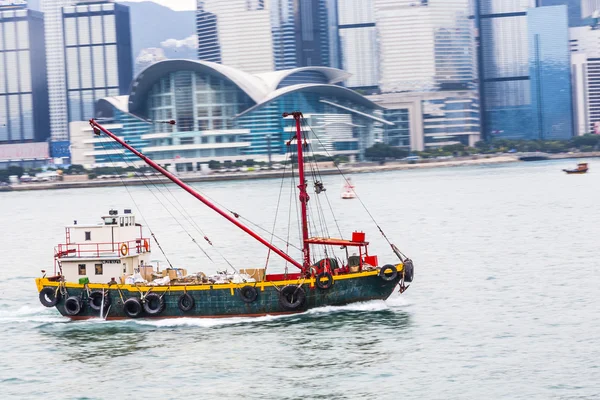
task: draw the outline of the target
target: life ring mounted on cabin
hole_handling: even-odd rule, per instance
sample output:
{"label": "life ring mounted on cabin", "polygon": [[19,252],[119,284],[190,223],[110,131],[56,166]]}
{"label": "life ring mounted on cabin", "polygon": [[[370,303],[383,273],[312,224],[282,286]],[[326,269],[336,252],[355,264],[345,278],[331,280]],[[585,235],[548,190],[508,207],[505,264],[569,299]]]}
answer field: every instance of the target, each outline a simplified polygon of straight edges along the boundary
{"label": "life ring mounted on cabin", "polygon": [[121,248],[120,246],[120,251],[122,255],[123,256],[127,256],[129,252],[129,249],[127,244],[126,243],[122,243]]}
{"label": "life ring mounted on cabin", "polygon": [[148,239],[144,239],[143,247],[144,247],[145,252],[149,252],[149,243]]}

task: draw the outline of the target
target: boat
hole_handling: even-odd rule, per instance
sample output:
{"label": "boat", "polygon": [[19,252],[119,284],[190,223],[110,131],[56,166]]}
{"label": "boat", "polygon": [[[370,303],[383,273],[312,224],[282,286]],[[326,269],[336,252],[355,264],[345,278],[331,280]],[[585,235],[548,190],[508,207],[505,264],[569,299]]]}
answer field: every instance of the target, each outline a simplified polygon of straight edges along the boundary
{"label": "boat", "polygon": [[347,178],[342,190],[341,197],[343,199],[352,199],[356,198],[355,188],[350,179],[351,178]]}
{"label": "boat", "polygon": [[562,170],[568,174],[582,174],[587,173],[589,169],[587,163],[578,163],[577,167],[578,168],[569,170],[568,169],[564,169]]}
{"label": "boat", "polygon": [[[310,197],[324,194],[323,181],[314,181],[314,193],[308,194],[308,177],[305,169],[304,148],[309,146],[301,125],[304,121],[301,111],[282,115],[295,121],[295,132],[287,144],[294,151],[297,158],[298,185],[293,184],[300,207],[298,222],[300,228],[298,256],[294,257],[251,229],[239,215],[221,207],[146,156],[93,119],[88,122],[97,136],[103,135],[134,154],[158,172],[268,249],[268,255],[276,255],[286,266],[284,273],[273,273],[266,268],[249,268],[209,275],[199,272],[188,274],[187,269],[169,265],[163,269],[152,261],[151,252],[155,245],[162,252],[157,236],[149,227],[142,226],[131,210],[111,210],[95,225],[72,223],[65,228],[65,241],[54,249],[54,274],[43,274],[35,280],[40,301],[44,306],[56,308],[60,314],[74,320],[97,318],[106,319],[201,317],[207,318],[244,317],[300,313],[316,307],[335,306],[388,298],[397,288],[401,294],[410,286],[414,276],[414,264],[387,237],[379,225],[375,225],[390,248],[389,260],[381,266],[378,256],[370,253],[366,233],[354,230],[347,239],[324,236],[310,236],[316,221],[308,214]],[[247,260],[256,260],[256,255],[249,254]],[[288,266],[297,267],[298,271],[290,272]],[[211,240],[204,235],[207,245],[212,245]],[[144,235],[145,228],[151,232]]]}

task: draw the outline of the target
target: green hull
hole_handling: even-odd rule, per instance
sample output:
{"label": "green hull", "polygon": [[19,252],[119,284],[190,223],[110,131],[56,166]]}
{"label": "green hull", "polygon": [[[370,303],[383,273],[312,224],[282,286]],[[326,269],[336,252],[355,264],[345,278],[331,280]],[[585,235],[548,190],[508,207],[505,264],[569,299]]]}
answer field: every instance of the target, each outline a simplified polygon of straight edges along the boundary
{"label": "green hull", "polygon": [[[317,307],[341,305],[378,299],[385,300],[392,294],[401,277],[386,282],[376,274],[361,273],[354,277],[336,278],[333,285],[327,289],[321,289],[314,285],[314,281],[296,282],[287,281],[252,284],[247,285],[255,285],[257,296],[255,300],[249,303],[244,301],[240,289],[246,285],[222,285],[185,286],[157,287],[138,287],[131,285],[112,285],[108,291],[110,302],[107,316],[105,311],[103,316],[109,319],[120,319],[129,318],[124,309],[124,301],[132,297],[140,298],[149,291],[163,296],[166,305],[161,313],[151,315],[143,311],[138,318],[214,317],[259,316],[302,312]],[[60,289],[63,293],[55,306],[62,315],[75,319],[100,318],[100,311],[92,309],[88,303],[88,293],[92,290],[101,290],[108,285],[90,285],[89,289],[81,285],[67,284]],[[283,305],[280,300],[280,289],[289,284],[300,285],[306,294],[305,300],[300,307],[292,309]],[[81,311],[75,315],[69,315],[65,309],[66,297],[80,297],[82,301]],[[181,311],[178,301],[185,292],[194,298],[194,307],[188,311]],[[48,287],[57,288],[58,284],[44,279],[38,279],[38,290]]]}

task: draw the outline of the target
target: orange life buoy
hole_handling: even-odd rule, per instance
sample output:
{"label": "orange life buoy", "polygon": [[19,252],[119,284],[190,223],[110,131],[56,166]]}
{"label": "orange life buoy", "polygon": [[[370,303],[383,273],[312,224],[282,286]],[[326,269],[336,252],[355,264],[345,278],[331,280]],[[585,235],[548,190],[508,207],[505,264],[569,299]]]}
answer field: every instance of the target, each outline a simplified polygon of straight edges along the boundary
{"label": "orange life buoy", "polygon": [[147,253],[149,250],[149,243],[147,239],[144,239],[144,248]]}
{"label": "orange life buoy", "polygon": [[122,256],[126,256],[128,253],[128,245],[125,243],[123,243],[120,248],[120,253],[121,251]]}

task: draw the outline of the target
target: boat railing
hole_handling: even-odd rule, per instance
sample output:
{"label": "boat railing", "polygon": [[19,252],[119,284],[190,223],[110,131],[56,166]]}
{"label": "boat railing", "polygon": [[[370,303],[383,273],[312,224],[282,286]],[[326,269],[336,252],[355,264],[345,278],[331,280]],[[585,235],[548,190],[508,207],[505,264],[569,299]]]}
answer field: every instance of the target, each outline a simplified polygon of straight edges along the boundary
{"label": "boat railing", "polygon": [[142,237],[134,240],[114,242],[75,243],[58,244],[55,248],[55,258],[66,258],[71,257],[75,258],[86,257],[108,257],[128,256],[150,252],[150,239]]}

